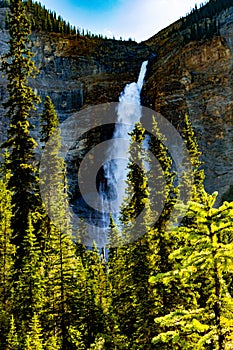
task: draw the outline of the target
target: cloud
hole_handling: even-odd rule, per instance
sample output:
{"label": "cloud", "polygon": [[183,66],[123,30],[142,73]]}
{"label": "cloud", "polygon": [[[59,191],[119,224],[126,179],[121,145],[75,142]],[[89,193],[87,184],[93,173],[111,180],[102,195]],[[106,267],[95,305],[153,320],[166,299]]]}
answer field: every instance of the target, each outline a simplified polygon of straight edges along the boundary
{"label": "cloud", "polygon": [[111,29],[112,32],[118,31],[122,37],[129,38],[127,37],[135,38],[139,41],[144,40],[150,37],[173,22],[177,20],[182,16],[185,16],[195,5],[195,3],[201,3],[201,1],[193,0],[130,0],[121,3],[121,5],[113,18],[113,23]]}

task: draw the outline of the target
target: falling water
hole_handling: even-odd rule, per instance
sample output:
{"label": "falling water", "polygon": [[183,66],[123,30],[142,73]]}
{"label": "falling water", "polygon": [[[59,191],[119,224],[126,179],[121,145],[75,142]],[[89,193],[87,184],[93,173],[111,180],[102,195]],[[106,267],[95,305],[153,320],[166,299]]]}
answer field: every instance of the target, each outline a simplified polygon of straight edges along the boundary
{"label": "falling water", "polygon": [[117,121],[113,135],[112,146],[109,152],[109,161],[104,164],[104,173],[105,183],[100,185],[99,192],[103,200],[102,207],[102,219],[106,228],[109,226],[109,213],[112,213],[116,222],[117,222],[122,204],[124,199],[126,187],[128,156],[128,152],[130,141],[130,136],[129,134],[133,129],[136,123],[140,121],[141,115],[141,107],[140,94],[142,89],[148,61],[142,62],[142,64],[137,83],[127,84],[124,90],[120,96],[117,111]]}

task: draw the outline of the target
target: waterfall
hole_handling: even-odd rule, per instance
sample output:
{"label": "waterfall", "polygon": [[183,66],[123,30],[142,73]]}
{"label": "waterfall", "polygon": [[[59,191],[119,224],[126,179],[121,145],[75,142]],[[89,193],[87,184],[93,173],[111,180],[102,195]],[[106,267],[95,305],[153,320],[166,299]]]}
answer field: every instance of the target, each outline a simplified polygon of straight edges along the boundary
{"label": "waterfall", "polygon": [[99,192],[100,196],[102,199],[102,220],[106,229],[109,227],[109,214],[111,212],[116,223],[119,217],[120,209],[124,199],[126,187],[128,156],[128,152],[130,141],[130,136],[129,134],[133,129],[136,123],[140,121],[141,115],[141,107],[140,94],[142,89],[147,67],[148,61],[142,62],[142,64],[137,83],[135,82],[127,84],[120,96],[117,111],[117,121],[115,125],[112,142],[112,146],[108,153],[110,161],[106,162],[103,167],[105,182],[100,185]]}

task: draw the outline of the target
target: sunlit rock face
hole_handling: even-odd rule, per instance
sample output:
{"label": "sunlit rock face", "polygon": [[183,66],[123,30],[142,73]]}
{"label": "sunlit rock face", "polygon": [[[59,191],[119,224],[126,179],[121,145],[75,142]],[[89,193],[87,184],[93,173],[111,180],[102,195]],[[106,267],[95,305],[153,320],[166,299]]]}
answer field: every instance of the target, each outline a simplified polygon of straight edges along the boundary
{"label": "sunlit rock face", "polygon": [[[32,80],[31,84],[36,90],[41,97],[42,102],[48,94],[52,99],[61,121],[65,119],[82,108],[92,105],[109,102],[117,102],[120,93],[126,84],[136,80],[139,72],[142,61],[149,57],[151,50],[147,45],[129,41],[105,40],[101,38],[94,38],[70,36],[52,33],[48,34],[38,33],[33,33],[30,46],[34,55],[34,60],[39,71],[36,80]],[[4,15],[7,9],[0,9],[0,56],[4,55],[8,49],[7,42],[9,38],[8,32],[4,28]],[[1,103],[7,96],[6,86],[7,84],[5,78],[0,77],[0,93]],[[3,116],[4,112],[1,104],[0,109],[0,115]]]}
{"label": "sunlit rock face", "polygon": [[[203,40],[182,45],[182,33],[176,34],[170,34],[174,28],[171,26],[146,42],[155,50],[158,46],[157,56],[149,65],[147,77],[143,92],[143,103],[161,113],[171,121],[177,128],[181,128],[184,114],[188,113],[194,126],[202,156],[206,177],[205,184],[207,192],[219,191],[219,202],[224,198],[233,200],[232,194],[233,176],[233,83],[233,6],[229,10],[222,12],[218,18],[220,22],[220,36],[216,36],[209,40]],[[174,26],[180,25],[178,21]]]}

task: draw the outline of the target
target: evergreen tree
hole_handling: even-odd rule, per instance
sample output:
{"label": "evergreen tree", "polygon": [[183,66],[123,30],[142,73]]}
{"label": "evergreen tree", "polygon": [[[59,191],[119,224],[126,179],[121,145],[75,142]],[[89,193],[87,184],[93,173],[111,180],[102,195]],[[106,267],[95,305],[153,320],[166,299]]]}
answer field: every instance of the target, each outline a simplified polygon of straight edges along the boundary
{"label": "evergreen tree", "polygon": [[109,277],[112,284],[112,308],[119,326],[120,334],[127,337],[129,345],[129,349],[152,349],[151,345],[153,320],[155,315],[153,313],[153,298],[148,279],[150,275],[149,260],[149,253],[148,232],[150,220],[149,195],[144,163],[145,159],[143,145],[145,131],[139,122],[131,134],[132,140],[129,151],[130,157],[128,178],[127,197],[122,212],[123,231],[121,233],[122,241],[125,245],[114,249],[114,254],[110,255],[110,259],[114,259],[114,266],[113,261],[109,261],[110,268],[109,273]]}
{"label": "evergreen tree", "polygon": [[[154,160],[149,157],[148,160],[150,168],[149,175],[149,181],[150,187],[155,189],[154,193],[150,193],[151,207],[155,212],[153,215],[157,214],[157,210],[159,214],[158,220],[154,223],[154,228],[162,231],[166,231],[169,227],[169,221],[175,205],[177,201],[178,194],[179,192],[175,184],[177,175],[175,171],[172,159],[168,149],[165,144],[166,140],[165,136],[160,132],[157,122],[153,115],[152,120],[152,133],[149,137],[148,145],[150,151],[157,160],[159,162],[154,164]],[[154,187],[153,183],[157,184]],[[163,208],[160,207],[163,203]]]}
{"label": "evergreen tree", "polygon": [[72,280],[74,265],[72,261],[74,255],[70,233],[70,226],[66,188],[66,184],[64,181],[64,172],[65,166],[64,161],[59,155],[61,144],[60,130],[57,129],[58,123],[58,118],[50,98],[46,97],[43,114],[41,116],[42,127],[41,132],[41,141],[46,142],[41,163],[41,172],[40,176],[41,184],[41,193],[47,212],[44,219],[44,250],[46,287],[45,293],[46,299],[45,311],[47,314],[44,321],[44,326],[48,331],[47,336],[51,337],[56,334],[60,335],[63,348],[66,346],[67,338],[65,321],[66,287],[67,278]]}
{"label": "evergreen tree", "polygon": [[13,311],[17,327],[21,331],[21,335],[25,335],[30,323],[33,318],[34,314],[40,314],[43,308],[44,298],[44,271],[43,264],[41,261],[41,252],[37,241],[32,223],[32,219],[30,215],[29,218],[28,228],[22,244],[25,255],[22,260],[20,275],[16,278],[13,273],[13,286],[14,290],[13,295]]}
{"label": "evergreen tree", "polygon": [[[7,188],[7,182],[9,181],[10,175],[8,171],[5,168],[3,163],[1,171],[2,171],[0,178],[0,347],[4,347],[6,336],[8,329],[9,318],[8,316],[11,311],[11,304],[10,300],[12,283],[11,285],[11,272],[13,261],[14,251],[14,247],[11,243],[12,237],[11,222],[12,214],[11,197],[12,193]],[[7,154],[5,157],[5,164],[7,164]]]}
{"label": "evergreen tree", "polygon": [[5,104],[5,108],[7,108],[6,117],[10,120],[7,140],[3,146],[8,148],[10,153],[8,166],[11,176],[8,183],[8,187],[12,192],[12,202],[14,214],[11,221],[11,225],[13,232],[14,241],[17,251],[16,255],[15,268],[20,271],[24,251],[22,243],[28,228],[28,219],[29,213],[35,211],[38,203],[38,194],[36,190],[37,182],[37,172],[35,164],[34,150],[37,144],[30,134],[30,130],[32,126],[30,119],[30,114],[35,105],[39,101],[32,88],[28,86],[28,77],[34,77],[35,67],[31,59],[32,56],[27,45],[29,41],[30,29],[30,23],[27,17],[24,9],[24,5],[21,0],[13,0],[10,2],[9,23],[10,28],[9,53],[3,58],[2,67],[6,72],[8,80],[8,90],[9,96],[8,100]]}
{"label": "evergreen tree", "polygon": [[[161,132],[154,117],[152,120],[152,129],[153,131],[148,143],[151,152],[157,160],[159,164],[153,165],[153,161],[149,157],[150,171],[151,169],[150,181],[156,182],[155,191],[151,196],[151,206],[153,209],[153,214],[156,215],[157,208],[160,209],[159,216],[149,233],[149,243],[150,251],[149,256],[150,270],[151,274],[160,273],[164,273],[171,270],[172,266],[171,261],[168,259],[170,254],[180,243],[178,239],[172,232],[173,226],[170,224],[171,214],[177,201],[178,195],[178,190],[175,186],[176,174],[173,169],[173,163],[168,149],[165,144],[166,140],[164,135]],[[154,297],[154,306],[153,311],[156,317],[164,315],[176,306],[177,300],[183,297],[182,293],[178,292],[175,285],[169,287],[157,280],[154,284],[154,289],[153,293]],[[153,335],[159,334],[161,330],[158,326],[153,328]],[[159,343],[157,349],[169,349],[165,344]],[[161,203],[163,203],[163,208],[161,208]],[[150,346],[154,349],[154,344]],[[174,218],[173,214],[172,221]]]}
{"label": "evergreen tree", "polygon": [[170,255],[170,259],[174,261],[174,270],[158,275],[150,280],[153,284],[159,281],[169,286],[175,283],[180,290],[185,287],[186,291],[186,298],[180,299],[175,308],[165,315],[156,319],[156,324],[161,326],[164,330],[154,338],[154,343],[164,343],[172,347],[183,349],[212,349],[221,350],[231,348],[233,340],[231,336],[233,324],[233,299],[229,292],[227,282],[227,276],[232,269],[233,256],[232,251],[233,224],[231,219],[232,215],[233,205],[226,202],[219,208],[214,208],[216,195],[210,195],[203,193],[205,197],[204,205],[191,201],[189,210],[196,214],[196,225],[192,227],[179,227],[174,234],[179,235],[185,240],[185,244]]}
{"label": "evergreen tree", "polygon": [[53,104],[51,98],[47,95],[44,104],[44,109],[40,119],[41,121],[41,142],[45,143],[45,145],[58,127],[59,123],[59,120]]}
{"label": "evergreen tree", "polygon": [[60,350],[60,345],[58,343],[58,337],[56,336],[52,336],[47,338],[45,342],[44,347],[45,350]]}
{"label": "evergreen tree", "polygon": [[[69,210],[68,205],[67,186],[65,176],[65,165],[64,161],[60,155],[61,141],[60,130],[57,129],[58,123],[58,119],[51,100],[48,96],[45,102],[45,107],[41,119],[42,124],[41,135],[41,141],[46,142],[41,163],[41,172],[40,176],[42,197],[47,210],[47,214],[44,220],[45,224],[44,229],[45,234],[44,239],[45,243],[43,252],[45,264],[45,273],[46,283],[45,294],[46,300],[42,325],[45,331],[47,341],[46,346],[48,349],[54,341],[64,350],[73,349],[74,346],[84,344],[88,345],[88,327],[95,322],[96,318],[86,316],[91,313],[92,308],[89,302],[89,297],[87,277],[81,258],[76,256],[75,251],[75,246],[72,240],[72,235]],[[94,332],[93,328],[90,332]]]}
{"label": "evergreen tree", "polygon": [[[184,126],[182,130],[182,135],[184,139],[184,141],[189,153],[189,158],[192,165],[192,174],[187,174],[187,176],[189,176],[193,178],[192,189],[192,200],[201,201],[203,200],[204,183],[204,170],[200,168],[203,164],[204,163],[200,161],[200,157],[201,153],[198,149],[198,146],[196,137],[192,127],[191,122],[188,116],[189,115],[185,115],[184,124]],[[188,178],[187,181],[189,180]]]}
{"label": "evergreen tree", "polygon": [[24,347],[24,350],[42,350],[44,349],[43,345],[42,334],[42,329],[37,315],[35,313],[34,315],[31,322],[29,326],[29,330],[26,337],[26,343]]}
{"label": "evergreen tree", "polygon": [[[149,149],[159,162],[159,167],[161,167],[162,171],[155,165],[156,169],[151,164],[152,176],[152,181],[159,183],[154,194],[153,192],[151,197],[152,203],[152,208],[160,208],[162,200],[164,202],[163,207],[158,219],[155,223],[153,229],[150,233],[150,248],[152,253],[151,260],[152,270],[164,272],[169,268],[169,261],[168,257],[172,249],[177,243],[175,239],[170,234],[171,229],[169,221],[177,199],[178,191],[174,184],[176,175],[172,168],[172,160],[168,149],[165,145],[165,137],[159,129],[155,118],[152,119],[153,135],[150,136],[149,145]],[[167,292],[164,291],[163,295],[164,303],[164,307],[169,304],[166,296]],[[153,163],[154,162],[149,159],[149,163]],[[154,179],[154,174],[156,175],[156,179]]]}
{"label": "evergreen tree", "polygon": [[10,328],[7,339],[7,343],[6,350],[20,350],[20,343],[16,329],[14,318],[12,315],[11,319]]}

